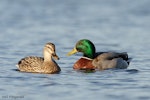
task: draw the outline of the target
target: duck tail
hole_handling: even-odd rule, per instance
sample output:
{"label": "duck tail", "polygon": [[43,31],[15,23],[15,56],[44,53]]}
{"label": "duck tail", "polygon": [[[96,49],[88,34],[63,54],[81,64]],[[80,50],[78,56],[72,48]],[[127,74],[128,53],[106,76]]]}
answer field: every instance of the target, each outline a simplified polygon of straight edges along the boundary
{"label": "duck tail", "polygon": [[17,63],[16,67],[19,69],[19,65]]}
{"label": "duck tail", "polygon": [[128,58],[127,62],[128,64],[129,65],[132,59],[133,58]]}

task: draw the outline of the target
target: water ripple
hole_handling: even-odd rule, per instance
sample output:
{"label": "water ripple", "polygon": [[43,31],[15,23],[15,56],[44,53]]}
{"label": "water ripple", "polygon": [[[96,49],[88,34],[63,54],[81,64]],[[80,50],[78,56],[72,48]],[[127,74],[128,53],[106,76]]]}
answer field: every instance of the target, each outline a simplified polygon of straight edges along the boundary
{"label": "water ripple", "polygon": [[[108,0],[66,0],[42,0],[0,0],[0,10],[1,14],[0,19],[0,28],[1,32],[0,37],[0,69],[0,92],[1,96],[9,95],[16,96],[24,96],[24,100],[45,100],[49,99],[58,100],[62,99],[65,100],[81,100],[85,99],[92,100],[114,100],[118,99],[123,100],[150,100],[150,84],[149,86],[150,78],[150,64],[149,60],[150,48],[149,44],[150,42],[149,36],[150,28],[149,0],[139,0],[138,2],[133,0]],[[77,53],[76,55],[68,57],[66,55],[75,45],[77,41],[84,38],[89,39],[95,44],[97,51],[110,51],[128,52],[129,57],[134,57],[128,69],[119,70],[113,69],[101,71],[77,71],[72,68],[75,61],[81,57],[82,53]],[[20,59],[26,56],[34,55],[37,56],[42,56],[43,45],[49,41],[54,42],[56,46],[56,51],[60,57],[60,61],[55,61],[58,63],[62,70],[59,74],[50,74],[28,73],[18,71],[15,66]]]}

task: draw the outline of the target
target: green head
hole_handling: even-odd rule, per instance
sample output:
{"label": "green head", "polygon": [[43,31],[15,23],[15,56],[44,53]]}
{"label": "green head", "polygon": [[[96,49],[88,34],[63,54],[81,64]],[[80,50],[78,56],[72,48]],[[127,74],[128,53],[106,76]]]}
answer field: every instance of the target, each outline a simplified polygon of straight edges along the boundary
{"label": "green head", "polygon": [[76,43],[76,45],[72,51],[68,53],[69,56],[78,52],[82,52],[83,54],[83,56],[93,59],[94,58],[95,50],[95,46],[94,45],[90,40],[86,39],[83,39],[79,41]]}

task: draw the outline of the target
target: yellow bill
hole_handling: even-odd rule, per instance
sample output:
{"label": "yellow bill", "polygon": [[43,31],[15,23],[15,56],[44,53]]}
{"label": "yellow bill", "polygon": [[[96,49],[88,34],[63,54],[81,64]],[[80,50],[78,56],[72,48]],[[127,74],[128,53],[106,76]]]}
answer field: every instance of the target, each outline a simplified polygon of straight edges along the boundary
{"label": "yellow bill", "polygon": [[66,54],[68,55],[66,56],[70,56],[78,52],[76,48],[74,46],[73,50],[72,50]]}

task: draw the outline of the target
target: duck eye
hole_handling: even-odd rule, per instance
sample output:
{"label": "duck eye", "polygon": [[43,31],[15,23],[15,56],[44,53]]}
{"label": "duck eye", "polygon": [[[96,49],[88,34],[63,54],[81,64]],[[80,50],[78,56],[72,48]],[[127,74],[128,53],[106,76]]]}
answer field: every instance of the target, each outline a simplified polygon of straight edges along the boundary
{"label": "duck eye", "polygon": [[76,51],[80,51],[82,49],[78,48],[75,48],[78,50]]}

